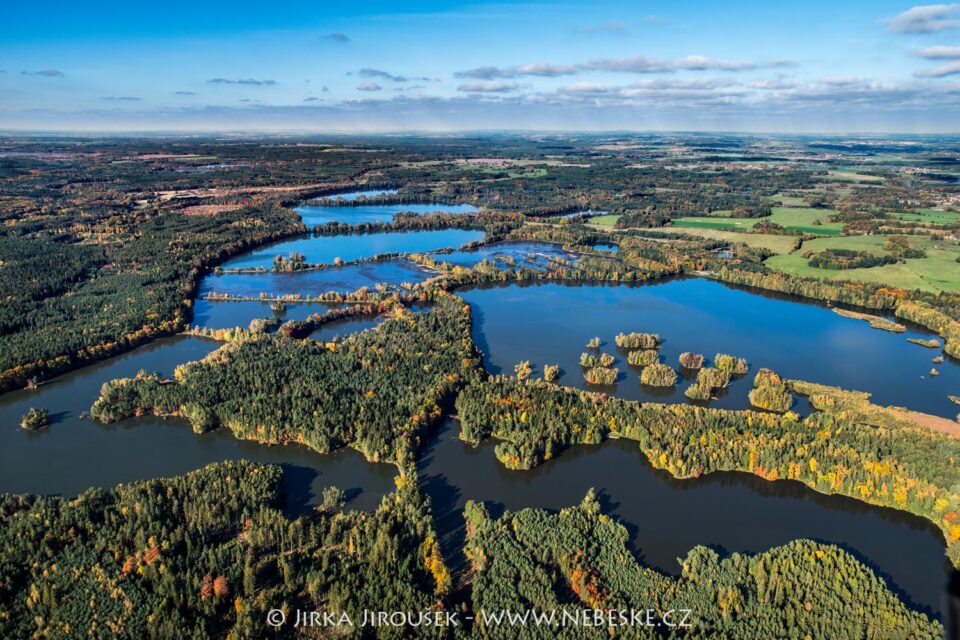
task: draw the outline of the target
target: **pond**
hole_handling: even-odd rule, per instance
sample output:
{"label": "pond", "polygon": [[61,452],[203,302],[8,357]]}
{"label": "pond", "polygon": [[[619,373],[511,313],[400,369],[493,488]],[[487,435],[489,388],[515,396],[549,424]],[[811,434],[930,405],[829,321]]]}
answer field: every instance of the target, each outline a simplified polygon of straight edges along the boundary
{"label": "pond", "polygon": [[578,504],[591,487],[599,492],[605,511],[626,526],[630,536],[629,545],[643,564],[676,576],[681,571],[677,560],[698,544],[710,546],[725,554],[732,552],[761,552],[800,537],[842,546],[882,576],[906,603],[932,614],[940,612],[940,597],[949,567],[940,532],[931,523],[905,512],[869,506],[849,498],[819,494],[799,483],[787,481],[769,482],[748,474],[728,472],[705,475],[699,479],[677,480],[665,472],[653,470],[635,442],[614,439],[596,447],[578,446],[532,471],[509,471],[495,459],[492,441],[474,447],[458,439],[459,427],[451,420],[426,448],[419,463],[421,484],[429,495],[445,558],[461,566],[464,534],[463,507],[467,499],[487,501],[496,517],[505,508],[515,511],[529,506],[554,510]]}
{"label": "pond", "polygon": [[619,246],[614,244],[600,243],[592,246],[593,249],[599,251],[605,251],[615,253],[619,253]]}
{"label": "pond", "polygon": [[272,268],[274,257],[278,255],[288,257],[291,252],[303,254],[309,264],[332,264],[337,257],[346,262],[375,256],[386,253],[405,253],[428,252],[443,248],[458,248],[465,244],[483,239],[484,231],[449,229],[443,230],[377,233],[348,235],[303,237],[269,245],[230,260],[221,265],[225,269],[249,269],[261,267],[268,270]]}
{"label": "pond", "polygon": [[340,206],[304,204],[295,208],[306,225],[311,226],[326,224],[332,222],[339,222],[353,225],[367,223],[392,222],[395,213],[409,212],[421,215],[428,213],[444,212],[451,213],[475,213],[479,211],[475,206],[468,204],[411,204],[391,204]]}
{"label": "pond", "polygon": [[447,254],[438,254],[434,256],[436,260],[467,267],[471,267],[485,260],[495,261],[500,268],[508,267],[511,261],[517,267],[525,267],[540,270],[546,269],[554,259],[576,264],[580,258],[580,254],[564,250],[559,244],[543,242],[511,241],[488,244],[474,249],[457,251]]}
{"label": "pond", "polygon": [[931,358],[941,353],[906,342],[909,337],[929,338],[931,333],[913,327],[900,335],[871,328],[866,322],[842,317],[825,307],[746,291],[706,279],[692,278],[638,286],[559,283],[497,285],[458,291],[474,310],[474,339],[484,355],[484,364],[491,373],[511,372],[518,361],[529,360],[539,376],[545,363],[561,365],[560,384],[585,388],[579,357],[592,337],[602,338],[600,351],[614,355],[621,375],[612,387],[592,387],[627,399],[686,402],[683,392],[696,376],[687,371],[674,389],[646,388],[639,383],[639,371],[627,365],[626,354],[614,345],[617,333],[633,331],[659,333],[663,339],[662,360],[676,368],[682,351],[702,352],[710,361],[717,352],[745,357],[751,364],[750,374],[733,382],[710,406],[746,409],[753,376],[761,366],[773,369],[785,377],[870,392],[877,404],[901,406],[952,419],[958,410],[947,396],[960,390],[960,366],[949,360],[937,366],[940,376],[930,378]]}
{"label": "pond", "polygon": [[[242,459],[284,466],[287,497],[286,511],[293,516],[320,502],[322,489],[335,484],[346,492],[351,507],[373,510],[385,493],[393,490],[396,470],[392,465],[367,463],[360,454],[346,449],[330,456],[319,455],[303,447],[268,446],[235,438],[223,429],[197,436],[183,420],[151,417],[133,418],[106,426],[81,417],[97,398],[101,385],[111,379],[134,376],[140,369],[170,375],[177,364],[200,359],[218,347],[218,342],[183,336],[163,339],[106,361],[58,377],[34,390],[19,390],[0,396],[0,491],[14,493],[60,494],[71,497],[92,486],[112,487],[120,483],[186,473],[213,462]],[[19,427],[20,419],[30,406],[50,410],[52,425],[43,431],[30,434]]]}
{"label": "pond", "polygon": [[222,329],[238,327],[248,327],[252,320],[261,318],[278,317],[282,323],[291,320],[303,320],[315,313],[324,313],[341,305],[331,303],[287,303],[284,311],[276,312],[272,310],[270,302],[252,301],[224,301],[200,299],[194,301],[194,310],[192,326],[214,329]]}
{"label": "pond", "polygon": [[301,294],[306,295],[316,295],[331,291],[350,292],[362,287],[373,287],[378,283],[398,286],[404,283],[417,283],[434,276],[435,272],[404,259],[372,262],[320,269],[289,272],[240,273],[209,274],[201,283],[199,295],[202,297],[210,293],[227,294],[248,297],[256,297],[263,293],[273,296]]}

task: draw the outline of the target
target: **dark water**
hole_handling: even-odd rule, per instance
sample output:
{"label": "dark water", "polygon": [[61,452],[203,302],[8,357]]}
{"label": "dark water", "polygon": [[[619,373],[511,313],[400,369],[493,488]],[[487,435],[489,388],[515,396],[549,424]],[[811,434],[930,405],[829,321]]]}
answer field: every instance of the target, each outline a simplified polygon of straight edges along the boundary
{"label": "dark water", "polygon": [[436,273],[407,260],[399,259],[389,261],[365,263],[325,269],[294,272],[271,272],[251,274],[211,274],[204,278],[200,290],[200,296],[212,292],[255,297],[263,293],[271,295],[307,294],[316,295],[330,291],[349,292],[362,287],[373,287],[378,283],[397,285],[424,281]]}
{"label": "dark water", "polygon": [[581,255],[564,250],[560,245],[552,243],[519,241],[517,242],[500,242],[482,246],[475,249],[453,252],[449,254],[439,254],[434,257],[439,261],[471,267],[485,260],[495,261],[500,267],[506,266],[505,260],[512,260],[517,267],[523,266],[540,270],[544,269],[549,265],[551,260],[559,259],[572,263],[577,263]]}
{"label": "dark water", "polygon": [[292,252],[302,253],[310,264],[331,263],[338,257],[344,261],[351,261],[386,253],[402,253],[427,252],[442,248],[457,248],[469,242],[482,240],[484,231],[450,229],[442,230],[362,234],[356,235],[321,236],[300,238],[270,245],[226,262],[222,266],[227,269],[252,268],[261,267],[271,269],[275,255],[287,257]]}
{"label": "dark water", "polygon": [[421,215],[427,213],[441,212],[456,213],[475,213],[479,210],[471,204],[405,204],[338,206],[312,205],[306,204],[295,208],[305,223],[309,226],[324,224],[331,222],[341,222],[347,224],[356,224],[380,222],[391,222],[395,213],[410,212]]}
{"label": "dark water", "polygon": [[[119,483],[182,474],[213,462],[241,459],[284,466],[288,513],[298,513],[319,502],[322,489],[335,484],[346,492],[351,507],[373,510],[384,494],[392,490],[396,469],[391,465],[367,463],[359,453],[346,450],[325,457],[298,446],[268,446],[236,439],[223,429],[197,437],[183,420],[150,417],[134,418],[105,426],[80,417],[95,400],[104,381],[135,375],[140,369],[170,375],[177,364],[202,358],[217,347],[217,343],[199,338],[177,337],[160,340],[113,359],[66,374],[34,390],[20,390],[0,396],[0,492],[75,495],[92,486],[111,487]],[[49,409],[53,424],[42,432],[28,433],[19,428],[19,420],[30,406]]]}
{"label": "dark water", "polygon": [[714,547],[721,552],[761,552],[800,537],[842,546],[878,573],[909,605],[933,614],[940,612],[940,596],[949,567],[940,532],[930,523],[902,511],[872,507],[845,497],[821,495],[796,482],[768,482],[746,473],[718,473],[691,480],[679,480],[651,468],[635,443],[620,439],[594,447],[575,447],[533,471],[509,471],[495,459],[492,442],[475,448],[458,440],[458,424],[450,421],[426,450],[419,464],[422,485],[429,494],[445,557],[457,564],[463,561],[461,553],[464,530],[462,510],[467,499],[487,501],[494,515],[531,506],[555,510],[579,503],[591,486],[599,492],[605,511],[627,526],[631,546],[641,563],[676,576],[681,569],[677,560],[698,544]]}
{"label": "dark water", "polygon": [[[684,376],[675,388],[666,390],[641,387],[638,371],[627,365],[626,356],[613,344],[616,333],[634,331],[658,333],[663,337],[662,360],[676,368],[681,351],[702,352],[709,360],[718,352],[747,358],[751,366],[750,374],[734,382],[712,406],[745,409],[754,373],[761,367],[768,367],[787,377],[870,392],[878,404],[899,406],[951,418],[957,414],[957,407],[946,396],[960,392],[960,366],[951,360],[935,366],[930,359],[941,352],[906,343],[905,337],[929,338],[931,333],[912,329],[901,335],[873,329],[866,322],[841,317],[825,307],[759,295],[704,279],[686,279],[645,286],[561,284],[557,283],[495,286],[458,292],[474,308],[474,340],[484,353],[484,364],[491,373],[510,372],[518,361],[530,360],[538,376],[544,364],[561,364],[560,384],[585,388],[578,358],[594,335],[603,341],[601,351],[616,355],[620,376],[615,386],[594,388],[630,399],[685,402],[683,391],[695,376]],[[928,376],[932,366],[941,371],[938,377]]]}
{"label": "dark water", "polygon": [[303,320],[315,313],[323,313],[340,305],[314,302],[306,303],[287,303],[285,311],[274,313],[269,302],[251,301],[219,301],[199,299],[194,301],[194,314],[192,326],[219,329],[249,326],[252,320],[262,318],[277,317],[283,322],[290,320]]}
{"label": "dark water", "polygon": [[379,325],[385,318],[378,316],[363,316],[361,317],[346,318],[321,325],[317,330],[310,334],[310,338],[317,341],[330,342],[336,339],[341,339],[351,334],[373,328]]}

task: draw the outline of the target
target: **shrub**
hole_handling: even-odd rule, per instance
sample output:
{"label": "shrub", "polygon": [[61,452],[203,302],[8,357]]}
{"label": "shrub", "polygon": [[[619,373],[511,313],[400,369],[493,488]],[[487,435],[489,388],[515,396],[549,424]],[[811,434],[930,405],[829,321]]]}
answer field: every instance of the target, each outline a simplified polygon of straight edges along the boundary
{"label": "shrub", "polygon": [[599,337],[595,337],[588,341],[586,347],[592,349],[596,349],[600,347],[601,341]]}
{"label": "shrub", "polygon": [[529,360],[525,360],[518,363],[514,368],[514,372],[518,380],[525,380],[529,378],[532,373],[532,368],[530,364]]}
{"label": "shrub", "polygon": [[661,343],[659,334],[641,333],[633,332],[626,334],[621,332],[615,337],[615,342],[618,347],[626,349],[656,349],[660,347]]}
{"label": "shrub", "polygon": [[588,383],[598,385],[611,385],[615,383],[619,372],[617,368],[601,367],[594,367],[587,370],[584,374],[584,378]]}
{"label": "shrub", "polygon": [[783,383],[782,378],[775,372],[766,368],[761,368],[756,374],[753,385],[755,389],[770,384],[778,385]]}
{"label": "shrub", "polygon": [[43,429],[49,425],[49,412],[45,409],[39,409],[31,407],[22,418],[21,423],[21,428],[28,431],[35,431]]}
{"label": "shrub", "polygon": [[723,354],[717,353],[714,359],[714,366],[719,369],[725,371],[731,375],[745,375],[750,367],[745,359],[736,357],[728,354]]}
{"label": "shrub", "polygon": [[793,402],[792,396],[785,385],[781,384],[768,384],[751,390],[749,393],[749,399],[752,405],[756,407],[782,413],[790,409]]}
{"label": "shrub", "polygon": [[642,371],[640,379],[642,384],[658,387],[669,387],[674,385],[677,380],[677,374],[669,365],[657,363],[648,366]]}
{"label": "shrub", "polygon": [[560,370],[559,365],[544,365],[544,380],[548,382],[552,382],[556,381],[559,376]]}
{"label": "shrub", "polygon": [[727,371],[713,367],[704,367],[698,372],[697,383],[702,385],[711,390],[727,387],[730,381],[730,375]]}
{"label": "shrub", "polygon": [[646,350],[641,350],[631,351],[628,355],[628,364],[633,366],[644,367],[657,363],[659,359],[659,355],[657,351],[653,349]]}
{"label": "shrub", "polygon": [[712,391],[710,386],[697,382],[688,387],[684,392],[686,397],[695,400],[708,401],[711,397]]}
{"label": "shrub", "polygon": [[580,365],[585,368],[604,367],[611,367],[614,361],[614,356],[604,353],[597,355],[583,352],[580,357]]}
{"label": "shrub", "polygon": [[701,354],[690,352],[685,352],[680,355],[679,360],[681,367],[688,369],[700,369],[704,363],[704,356]]}

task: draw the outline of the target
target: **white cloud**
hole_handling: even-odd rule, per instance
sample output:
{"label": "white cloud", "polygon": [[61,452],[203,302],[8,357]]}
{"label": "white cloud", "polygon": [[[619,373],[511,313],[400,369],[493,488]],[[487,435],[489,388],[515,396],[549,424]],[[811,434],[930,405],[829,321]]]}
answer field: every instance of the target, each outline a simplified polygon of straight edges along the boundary
{"label": "white cloud", "polygon": [[914,73],[914,77],[925,78],[940,78],[955,75],[960,75],[960,60],[948,63],[934,68],[921,70]]}
{"label": "white cloud", "polygon": [[520,86],[516,83],[509,83],[501,81],[487,81],[485,82],[469,83],[458,86],[456,91],[472,93],[502,93],[514,91]]}
{"label": "white cloud", "polygon": [[516,78],[522,76],[531,76],[554,77],[572,75],[587,71],[600,71],[643,74],[656,73],[672,73],[676,71],[699,71],[714,70],[735,72],[748,71],[764,68],[775,68],[793,65],[789,60],[778,60],[761,63],[746,61],[731,61],[711,58],[700,55],[690,55],[683,58],[670,60],[638,55],[630,57],[611,59],[599,59],[576,64],[555,64],[547,62],[517,65],[509,68],[500,68],[492,66],[485,66],[455,73],[455,77],[487,80]]}
{"label": "white cloud", "polygon": [[892,33],[931,33],[960,27],[960,20],[957,19],[960,14],[960,4],[937,4],[916,6],[894,17],[887,20],[887,30]]}
{"label": "white cloud", "polygon": [[960,59],[960,47],[956,46],[932,46],[915,53],[916,56],[928,59]]}
{"label": "white cloud", "polygon": [[357,86],[357,90],[361,91],[370,92],[379,91],[383,88],[380,85],[374,82],[370,82],[366,83],[363,83]]}

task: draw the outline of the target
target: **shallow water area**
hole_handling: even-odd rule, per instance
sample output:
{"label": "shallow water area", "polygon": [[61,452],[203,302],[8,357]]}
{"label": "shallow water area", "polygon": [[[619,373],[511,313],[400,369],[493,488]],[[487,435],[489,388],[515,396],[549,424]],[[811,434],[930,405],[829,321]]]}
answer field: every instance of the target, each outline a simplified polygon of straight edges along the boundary
{"label": "shallow water area", "polygon": [[482,240],[485,232],[477,230],[446,229],[442,230],[395,232],[304,237],[268,245],[249,253],[230,260],[221,265],[225,269],[272,269],[276,255],[288,258],[291,253],[302,254],[308,264],[332,264],[338,258],[346,263],[387,253],[422,253],[444,248],[458,248],[467,243]]}

